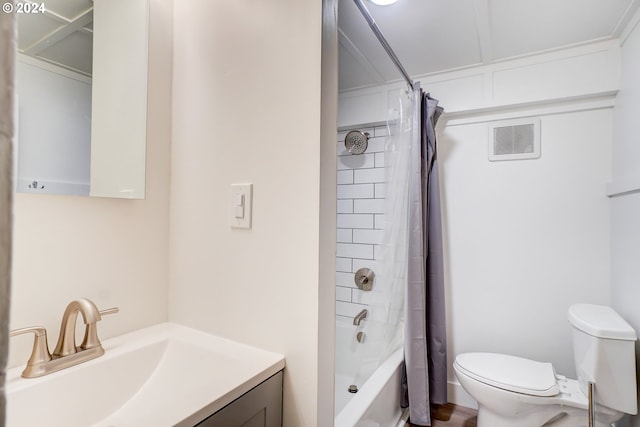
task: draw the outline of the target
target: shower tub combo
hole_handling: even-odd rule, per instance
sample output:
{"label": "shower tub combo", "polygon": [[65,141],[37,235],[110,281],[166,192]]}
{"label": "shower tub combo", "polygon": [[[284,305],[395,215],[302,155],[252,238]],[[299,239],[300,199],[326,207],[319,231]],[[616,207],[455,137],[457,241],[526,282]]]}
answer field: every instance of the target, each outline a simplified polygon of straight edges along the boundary
{"label": "shower tub combo", "polygon": [[[335,427],[400,427],[404,425],[407,417],[400,406],[400,388],[402,372],[403,350],[401,348],[392,353],[379,367],[366,368],[366,363],[358,352],[360,343],[355,339],[358,329],[352,324],[352,319],[339,317],[336,323],[336,351],[335,406]],[[355,393],[348,388],[354,385],[359,389]]]}

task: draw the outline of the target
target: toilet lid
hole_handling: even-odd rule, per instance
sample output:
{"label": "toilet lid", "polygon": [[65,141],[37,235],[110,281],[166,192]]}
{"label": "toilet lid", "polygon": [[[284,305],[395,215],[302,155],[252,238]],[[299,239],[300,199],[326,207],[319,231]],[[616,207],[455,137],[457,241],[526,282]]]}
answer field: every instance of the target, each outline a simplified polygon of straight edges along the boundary
{"label": "toilet lid", "polygon": [[535,396],[552,396],[558,394],[559,390],[555,376],[555,372],[551,363],[544,363],[508,355],[492,353],[467,353],[456,356],[455,364],[460,371],[470,377],[486,384],[510,391]]}

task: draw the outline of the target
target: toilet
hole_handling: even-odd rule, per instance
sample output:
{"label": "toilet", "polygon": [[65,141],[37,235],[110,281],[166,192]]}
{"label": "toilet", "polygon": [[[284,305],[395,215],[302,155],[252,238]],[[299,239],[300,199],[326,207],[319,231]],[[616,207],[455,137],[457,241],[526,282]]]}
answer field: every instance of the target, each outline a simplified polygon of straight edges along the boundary
{"label": "toilet", "polygon": [[636,331],[610,307],[590,304],[575,304],[569,308],[568,317],[573,330],[573,346],[575,366],[578,379],[570,379],[556,373],[552,364],[496,353],[466,353],[457,355],[453,367],[460,384],[478,403],[477,427],[577,427],[588,426],[588,382],[595,383],[595,426],[608,427],[624,415],[637,413],[635,354]]}

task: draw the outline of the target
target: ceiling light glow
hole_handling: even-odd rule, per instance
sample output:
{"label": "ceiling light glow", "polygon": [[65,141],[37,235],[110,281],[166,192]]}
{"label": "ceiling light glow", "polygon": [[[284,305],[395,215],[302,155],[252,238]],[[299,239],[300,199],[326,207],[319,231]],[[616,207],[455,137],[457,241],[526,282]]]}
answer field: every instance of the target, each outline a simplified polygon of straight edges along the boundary
{"label": "ceiling light glow", "polygon": [[389,5],[394,3],[398,1],[399,0],[368,0],[377,5]]}

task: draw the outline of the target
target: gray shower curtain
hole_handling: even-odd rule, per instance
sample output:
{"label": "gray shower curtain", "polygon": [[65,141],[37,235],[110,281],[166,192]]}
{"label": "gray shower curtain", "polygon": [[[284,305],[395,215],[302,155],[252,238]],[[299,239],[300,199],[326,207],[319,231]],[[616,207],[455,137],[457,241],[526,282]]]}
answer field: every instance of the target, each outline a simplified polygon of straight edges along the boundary
{"label": "gray shower curtain", "polygon": [[409,254],[407,275],[406,314],[404,346],[405,358],[405,379],[403,383],[404,406],[409,405],[411,424],[423,426],[431,426],[430,404],[443,404],[447,402],[446,340],[444,278],[441,215],[435,126],[443,110],[435,99],[423,93],[417,82],[414,88],[414,113],[413,126],[414,130],[412,140],[412,160],[409,185],[409,216],[408,221],[409,239]]}
{"label": "gray shower curtain", "polygon": [[15,35],[16,15],[3,12],[0,16],[0,427],[5,426],[5,410],[6,406],[5,393],[5,387],[6,369],[8,357],[8,336],[10,295],[12,226],[12,180],[14,123],[13,119],[15,67]]}

